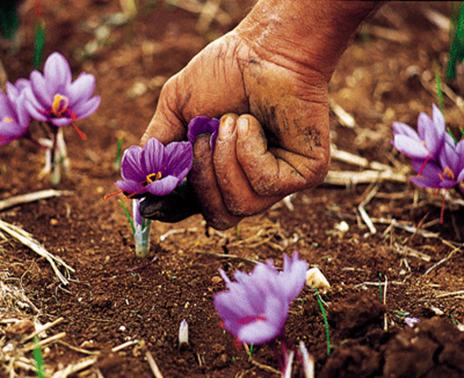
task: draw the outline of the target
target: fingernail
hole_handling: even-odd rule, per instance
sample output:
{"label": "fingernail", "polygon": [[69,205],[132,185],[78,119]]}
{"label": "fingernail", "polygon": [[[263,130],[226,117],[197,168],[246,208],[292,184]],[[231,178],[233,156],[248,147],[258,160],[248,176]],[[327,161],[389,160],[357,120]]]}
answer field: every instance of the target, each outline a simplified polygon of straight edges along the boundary
{"label": "fingernail", "polygon": [[239,118],[238,122],[238,126],[239,132],[240,134],[245,135],[248,131],[249,127],[249,123],[247,118]]}
{"label": "fingernail", "polygon": [[234,119],[231,117],[226,117],[219,129],[219,137],[222,139],[228,138],[232,133],[234,128]]}

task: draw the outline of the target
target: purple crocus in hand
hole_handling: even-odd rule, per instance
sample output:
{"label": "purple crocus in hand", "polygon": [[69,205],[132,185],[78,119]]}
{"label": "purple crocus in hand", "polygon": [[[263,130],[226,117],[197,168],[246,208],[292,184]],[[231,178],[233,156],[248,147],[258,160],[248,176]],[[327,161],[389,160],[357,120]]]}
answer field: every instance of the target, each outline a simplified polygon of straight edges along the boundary
{"label": "purple crocus in hand", "polygon": [[291,259],[285,254],[283,271],[279,272],[273,265],[271,261],[257,264],[250,275],[239,271],[234,274],[235,281],[231,281],[221,269],[220,273],[228,289],[215,295],[214,300],[214,305],[222,320],[225,329],[237,338],[241,342],[258,345],[271,341],[282,334],[285,323],[287,319],[289,306],[292,300],[297,297],[303,288],[305,283],[308,264],[299,258],[296,252]]}
{"label": "purple crocus in hand", "polygon": [[190,121],[188,125],[188,132],[187,136],[189,141],[193,146],[197,137],[202,134],[211,134],[210,139],[210,146],[211,150],[214,150],[215,143],[217,138],[219,126],[219,120],[215,118],[211,118],[206,116],[197,116]]}
{"label": "purple crocus in hand", "polygon": [[44,73],[34,70],[30,76],[30,86],[25,89],[27,99],[26,106],[31,116],[38,121],[47,122],[57,127],[69,125],[75,121],[89,116],[97,109],[100,103],[100,96],[93,96],[95,88],[95,79],[93,75],[85,73],[81,73],[75,81],[72,81],[72,76],[69,64],[65,57],[56,51],[48,57],[44,66]]}
{"label": "purple crocus in hand", "polygon": [[438,107],[434,103],[432,114],[432,120],[426,113],[420,113],[417,124],[418,132],[406,124],[399,122],[393,122],[393,133],[394,135],[393,144],[396,149],[411,159],[417,159],[428,160],[437,158],[444,143],[446,131],[444,118]]}
{"label": "purple crocus in hand", "polygon": [[140,196],[146,193],[150,193],[156,196],[166,196],[176,189],[184,180],[191,168],[193,156],[191,143],[187,142],[173,142],[165,146],[155,138],[150,138],[144,147],[136,146],[131,146],[124,152],[121,163],[121,172],[122,180],[118,180],[116,184],[125,194],[131,197]]}
{"label": "purple crocus in hand", "polygon": [[7,84],[6,94],[0,91],[0,145],[4,145],[21,138],[28,134],[31,120],[26,108],[26,99],[24,93],[24,88],[27,87],[27,82],[21,80],[15,83],[15,85],[8,83]]}

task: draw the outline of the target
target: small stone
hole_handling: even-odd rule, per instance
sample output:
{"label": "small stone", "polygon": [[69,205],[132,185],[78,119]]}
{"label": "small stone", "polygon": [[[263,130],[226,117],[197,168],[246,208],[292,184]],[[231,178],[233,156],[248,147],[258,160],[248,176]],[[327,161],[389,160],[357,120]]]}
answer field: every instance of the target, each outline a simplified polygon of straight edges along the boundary
{"label": "small stone", "polygon": [[118,330],[122,332],[125,332],[126,331],[126,327],[123,325],[121,326],[120,326]]}
{"label": "small stone", "polygon": [[56,218],[52,218],[51,220],[50,218],[50,225],[55,226],[59,224],[59,222]]}

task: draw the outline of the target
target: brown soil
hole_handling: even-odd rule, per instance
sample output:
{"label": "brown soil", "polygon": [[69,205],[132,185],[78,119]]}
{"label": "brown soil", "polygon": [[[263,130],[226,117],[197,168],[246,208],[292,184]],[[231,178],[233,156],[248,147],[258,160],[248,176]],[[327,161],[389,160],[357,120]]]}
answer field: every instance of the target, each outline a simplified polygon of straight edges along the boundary
{"label": "brown soil", "polygon": [[[323,326],[317,304],[309,289],[294,303],[286,329],[289,346],[303,340],[316,362],[321,377],[464,377],[463,335],[452,323],[464,323],[463,296],[448,294],[464,288],[464,258],[460,252],[426,276],[424,271],[453,251],[447,240],[462,244],[464,215],[462,210],[445,211],[445,224],[431,223],[429,231],[438,232],[441,238],[430,238],[378,224],[378,233],[371,235],[357,216],[356,208],[365,194],[366,187],[343,189],[323,187],[296,195],[294,212],[280,204],[262,215],[245,220],[239,228],[222,233],[212,231],[207,235],[199,215],[174,225],[154,224],[153,231],[152,262],[135,258],[129,227],[116,201],[102,201],[103,194],[113,191],[113,183],[119,175],[113,168],[117,135],[125,135],[126,146],[137,142],[153,112],[163,79],[176,72],[207,42],[233,26],[248,9],[243,2],[226,2],[233,21],[226,27],[213,23],[207,33],[195,32],[196,15],[159,2],[141,1],[141,10],[134,22],[112,29],[109,39],[96,54],[83,61],[75,53],[94,37],[91,31],[118,8],[117,2],[65,1],[42,1],[47,30],[47,54],[57,49],[71,58],[73,67],[95,73],[102,104],[97,114],[81,125],[90,138],[84,143],[69,129],[66,135],[72,161],[72,173],[59,187],[73,191],[72,195],[17,207],[1,213],[2,219],[24,227],[77,271],[68,287],[60,286],[48,264],[24,247],[13,242],[2,245],[0,268],[20,279],[30,299],[41,310],[40,321],[47,322],[63,316],[65,320],[55,330],[65,332],[68,344],[104,351],[96,364],[105,377],[152,377],[144,352],[151,351],[165,377],[265,377],[274,375],[252,364],[244,351],[221,329],[212,304],[212,294],[224,287],[216,275],[219,267],[229,271],[253,267],[246,259],[275,259],[280,265],[282,253],[296,250],[311,264],[319,266],[334,287],[324,298],[328,306],[334,352],[327,358]],[[432,6],[425,4],[389,4],[369,24],[398,30],[409,39],[402,43],[361,32],[343,57],[330,88],[332,97],[357,119],[357,127],[351,131],[332,120],[332,140],[338,147],[381,162],[399,165],[398,157],[392,153],[390,130],[393,119],[414,124],[419,111],[429,111],[436,99],[411,72],[433,71],[434,64],[445,64],[449,36],[427,20],[421,11]],[[33,147],[23,142],[0,149],[0,198],[49,187],[48,182],[37,179],[44,156]],[[439,218],[439,208],[416,198],[412,187],[382,183],[379,193],[368,206],[369,215],[422,224]],[[12,81],[31,70],[34,15],[29,8],[23,18],[23,43],[19,53],[1,56]],[[44,354],[49,365],[64,366],[84,356],[57,343]],[[183,318],[189,322],[191,346],[179,351],[177,343],[178,325]],[[258,347],[253,357],[261,363],[278,368],[278,360],[269,346]],[[451,101],[445,103],[447,121],[454,127],[462,124],[462,114]],[[396,242],[431,256],[431,261],[397,254]],[[144,340],[142,345],[111,354],[110,348],[132,339]],[[379,302],[379,273],[389,281],[385,306]],[[411,330],[402,322],[406,312],[423,320],[417,328]],[[350,224],[349,232],[342,234],[333,227],[343,219]],[[159,236],[171,229],[185,230],[158,243]],[[143,83],[147,92],[138,96],[133,84]],[[450,4],[438,4],[439,11],[450,14]],[[432,318],[436,307],[444,311],[442,318]],[[348,168],[334,162],[333,168]]]}

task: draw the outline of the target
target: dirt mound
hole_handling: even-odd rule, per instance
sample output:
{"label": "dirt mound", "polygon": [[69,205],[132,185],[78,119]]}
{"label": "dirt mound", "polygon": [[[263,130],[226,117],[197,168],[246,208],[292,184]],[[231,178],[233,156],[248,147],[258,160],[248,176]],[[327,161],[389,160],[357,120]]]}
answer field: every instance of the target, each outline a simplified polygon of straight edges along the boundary
{"label": "dirt mound", "polygon": [[428,377],[444,377],[451,378],[464,376],[464,333],[458,331],[447,319],[435,318],[423,321],[414,328],[407,328],[395,334],[387,335],[378,330],[374,330],[362,338],[348,342],[335,350],[323,368],[320,376],[325,378],[332,377],[376,377],[380,376],[395,378]]}

